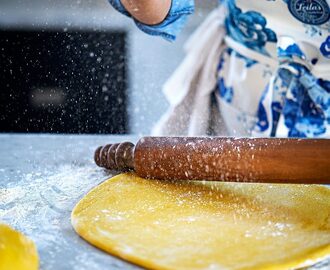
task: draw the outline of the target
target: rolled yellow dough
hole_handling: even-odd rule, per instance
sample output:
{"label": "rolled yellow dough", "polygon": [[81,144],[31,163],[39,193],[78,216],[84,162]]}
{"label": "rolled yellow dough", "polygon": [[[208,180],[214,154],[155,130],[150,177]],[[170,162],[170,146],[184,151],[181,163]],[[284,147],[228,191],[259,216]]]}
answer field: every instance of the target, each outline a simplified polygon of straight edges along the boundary
{"label": "rolled yellow dough", "polygon": [[323,186],[300,185],[282,185],[187,182],[177,183],[143,179],[130,174],[122,174],[106,181],[92,190],[77,204],[72,213],[72,225],[78,234],[92,244],[107,252],[144,267],[151,269],[285,269],[312,264],[330,255],[330,190]]}
{"label": "rolled yellow dough", "polygon": [[14,230],[8,226],[0,223],[0,270],[37,270],[38,268],[38,256],[36,248],[34,243],[28,238],[19,232]]}

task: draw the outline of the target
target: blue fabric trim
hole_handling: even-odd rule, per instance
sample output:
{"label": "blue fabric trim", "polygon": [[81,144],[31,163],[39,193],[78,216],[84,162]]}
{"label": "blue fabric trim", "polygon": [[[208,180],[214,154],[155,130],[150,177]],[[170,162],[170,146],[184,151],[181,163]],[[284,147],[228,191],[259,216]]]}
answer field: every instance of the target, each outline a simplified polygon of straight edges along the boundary
{"label": "blue fabric trim", "polygon": [[[186,20],[187,20],[188,16],[194,12],[194,0],[172,0],[172,4],[169,12],[167,16],[162,23],[155,25],[147,25],[140,22],[134,19],[135,22],[138,28],[144,32],[150,35],[156,36],[160,36],[169,41],[174,41],[177,35],[181,30],[185,24]],[[118,11],[126,16],[131,17],[131,15],[127,12],[125,8],[122,4],[120,0],[108,0],[113,7]]]}

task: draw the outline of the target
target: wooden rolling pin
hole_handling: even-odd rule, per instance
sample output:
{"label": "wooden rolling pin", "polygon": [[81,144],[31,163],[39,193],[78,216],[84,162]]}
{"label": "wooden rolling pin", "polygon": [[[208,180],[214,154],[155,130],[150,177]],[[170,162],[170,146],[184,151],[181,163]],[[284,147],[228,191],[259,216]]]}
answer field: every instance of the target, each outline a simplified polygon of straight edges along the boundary
{"label": "wooden rolling pin", "polygon": [[123,171],[134,170],[137,175],[146,178],[173,180],[196,180],[248,182],[281,183],[330,184],[330,140],[325,139],[257,138],[196,137],[144,137],[139,140],[135,147],[130,141],[119,144],[109,144],[96,149],[94,158],[97,165],[110,170]]}

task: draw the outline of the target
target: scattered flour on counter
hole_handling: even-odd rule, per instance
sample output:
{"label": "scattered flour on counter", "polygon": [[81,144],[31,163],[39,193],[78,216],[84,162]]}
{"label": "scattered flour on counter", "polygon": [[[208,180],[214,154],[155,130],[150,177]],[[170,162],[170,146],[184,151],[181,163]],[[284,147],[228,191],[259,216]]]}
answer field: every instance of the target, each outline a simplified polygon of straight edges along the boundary
{"label": "scattered flour on counter", "polygon": [[59,166],[53,172],[46,169],[40,169],[36,172],[27,173],[21,177],[19,182],[12,179],[6,187],[0,187],[0,221],[8,224],[32,238],[36,243],[41,260],[41,269],[100,269],[101,263],[106,261],[107,265],[112,269],[131,269],[127,265],[120,261],[116,260],[101,252],[95,252],[96,249],[88,245],[76,235],[72,228],[70,218],[71,211],[75,204],[91,189],[110,176],[105,174],[105,172],[94,165],[82,166],[72,164]]}

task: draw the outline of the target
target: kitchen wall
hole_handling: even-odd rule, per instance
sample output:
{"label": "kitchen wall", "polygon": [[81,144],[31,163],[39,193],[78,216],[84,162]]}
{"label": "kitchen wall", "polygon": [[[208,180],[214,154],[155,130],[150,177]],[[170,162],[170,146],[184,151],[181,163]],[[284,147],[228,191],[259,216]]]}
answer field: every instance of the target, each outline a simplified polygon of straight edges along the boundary
{"label": "kitchen wall", "polygon": [[166,110],[168,105],[161,91],[162,85],[174,70],[180,62],[184,55],[182,47],[189,34],[193,31],[211,9],[217,4],[216,0],[203,1],[203,0],[196,1],[196,11],[179,37],[176,42],[172,43],[165,41],[160,38],[148,36],[137,29],[132,21],[114,11],[106,0],[78,0],[74,1],[62,0],[0,0],[0,26],[7,28],[53,28],[55,27],[60,29],[79,28],[122,30],[128,31],[129,35],[128,47],[129,85],[128,97],[129,103],[128,107],[130,132],[137,134],[148,134],[153,125]]}

